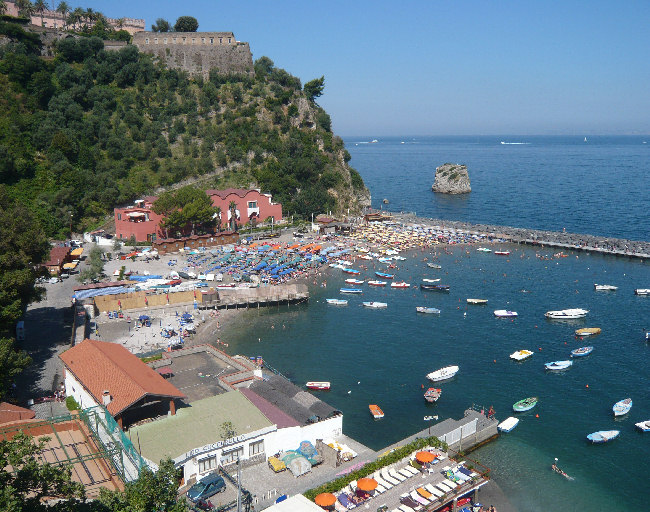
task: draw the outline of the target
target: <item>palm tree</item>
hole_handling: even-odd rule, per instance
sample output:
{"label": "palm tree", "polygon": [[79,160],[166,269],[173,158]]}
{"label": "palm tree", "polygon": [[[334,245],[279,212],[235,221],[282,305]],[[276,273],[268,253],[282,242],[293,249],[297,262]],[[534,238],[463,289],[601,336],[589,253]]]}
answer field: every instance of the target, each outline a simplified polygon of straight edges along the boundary
{"label": "palm tree", "polygon": [[79,7],[78,7],[74,9],[74,10],[70,15],[69,19],[72,23],[76,31],[78,29],[76,24],[80,23],[83,18],[85,13],[83,9]]}
{"label": "palm tree", "polygon": [[7,9],[6,0],[0,0],[0,15],[5,14]]}
{"label": "palm tree", "polygon": [[70,9],[67,3],[63,1],[62,2],[61,1],[56,9],[56,12],[60,13],[62,15],[63,19],[64,27],[67,26],[67,16]]}
{"label": "palm tree", "polygon": [[22,17],[30,18],[32,13],[34,12],[34,7],[30,0],[16,0],[16,6],[18,10],[18,15]]}
{"label": "palm tree", "polygon": [[41,22],[41,26],[44,26],[43,15],[44,15],[44,11],[47,10],[47,6],[44,1],[45,0],[37,0],[34,4],[34,10],[40,14]]}
{"label": "palm tree", "polygon": [[236,220],[236,205],[235,201],[230,201],[229,205],[230,217],[230,223],[231,231],[235,231],[237,226]]}

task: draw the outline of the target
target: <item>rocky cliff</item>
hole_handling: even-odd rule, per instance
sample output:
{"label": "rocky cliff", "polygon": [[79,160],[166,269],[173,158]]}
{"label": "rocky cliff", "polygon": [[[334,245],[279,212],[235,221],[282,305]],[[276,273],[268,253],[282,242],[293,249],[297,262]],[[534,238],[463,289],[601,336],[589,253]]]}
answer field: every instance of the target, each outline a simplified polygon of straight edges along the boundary
{"label": "rocky cliff", "polygon": [[442,193],[451,194],[461,194],[471,192],[471,187],[467,167],[464,165],[446,163],[436,168],[435,180],[431,191]]}

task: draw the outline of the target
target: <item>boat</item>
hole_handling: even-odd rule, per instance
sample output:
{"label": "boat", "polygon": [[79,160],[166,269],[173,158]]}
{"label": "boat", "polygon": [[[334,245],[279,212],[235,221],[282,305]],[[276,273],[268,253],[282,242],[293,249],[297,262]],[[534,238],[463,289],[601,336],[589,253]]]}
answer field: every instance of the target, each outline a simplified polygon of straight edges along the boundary
{"label": "boat", "polygon": [[517,361],[522,361],[531,357],[534,353],[529,350],[523,349],[515,352],[510,355],[510,358]]}
{"label": "boat", "polygon": [[593,328],[584,328],[578,329],[575,331],[575,335],[578,336],[590,336],[597,335],[601,333],[601,328],[595,327],[591,327]]}
{"label": "boat", "polygon": [[430,415],[428,416],[424,416],[423,419],[425,421],[438,420],[439,416],[437,415]]}
{"label": "boat", "polygon": [[306,383],[306,387],[313,390],[329,390],[331,386],[331,383],[327,381],[311,381]]}
{"label": "boat", "polygon": [[562,371],[567,369],[571,367],[574,361],[568,360],[564,360],[562,361],[557,361],[545,363],[545,369],[549,371]]}
{"label": "boat", "polygon": [[359,285],[364,284],[365,280],[361,280],[352,278],[348,279],[346,279],[345,282],[347,284],[352,284]]}
{"label": "boat", "polygon": [[406,261],[406,258],[402,256],[393,256],[393,260],[398,261]]}
{"label": "boat", "polygon": [[574,478],[570,476],[556,465],[558,460],[556,457],[554,465],[552,463],[551,469],[555,472],[559,474],[569,480],[573,481],[575,479]]}
{"label": "boat", "polygon": [[480,247],[476,250],[479,252],[483,252],[487,253],[492,252],[491,249],[482,247]]}
{"label": "boat", "polygon": [[430,403],[436,402],[439,398],[441,395],[442,390],[439,388],[428,388],[424,395],[425,400]]}
{"label": "boat", "polygon": [[416,307],[416,311],[419,313],[432,314],[440,314],[440,309],[435,308],[431,307],[427,307],[419,306],[421,307]]}
{"label": "boat", "polygon": [[355,275],[359,275],[360,273],[360,271],[354,269],[344,268],[343,267],[342,272],[349,274]]}
{"label": "boat", "polygon": [[500,318],[516,317],[518,316],[517,312],[508,310],[495,310],[494,312],[494,316]]}
{"label": "boat", "polygon": [[369,286],[386,286],[387,282],[385,281],[371,280],[367,282]]}
{"label": "boat", "polygon": [[379,277],[386,279],[393,279],[394,277],[394,275],[386,273],[380,272],[375,272],[375,274],[378,278]]}
{"label": "boat", "polygon": [[340,293],[354,294],[359,294],[363,293],[363,290],[362,289],[354,288],[341,288],[340,291]]}
{"label": "boat", "polygon": [[589,312],[588,310],[577,308],[569,309],[554,311],[549,311],[545,313],[545,317],[549,319],[577,319],[584,318]]}
{"label": "boat", "polygon": [[452,378],[459,370],[459,366],[451,365],[453,366],[448,366],[427,374],[427,378],[433,382],[440,381]]}
{"label": "boat", "polygon": [[440,281],[441,280],[440,278],[436,279],[432,279],[424,278],[421,280],[426,283],[436,283]]}
{"label": "boat", "polygon": [[401,282],[392,282],[390,286],[392,287],[390,288],[409,288],[410,286],[410,284],[403,281]]}
{"label": "boat", "polygon": [[616,438],[620,434],[620,430],[611,430],[607,431],[600,431],[594,432],[586,436],[588,440],[595,444],[604,443],[608,442]]}
{"label": "boat", "polygon": [[366,254],[362,254],[355,256],[359,259],[370,260],[370,262],[373,258],[373,257]]}
{"label": "boat", "polygon": [[646,331],[645,334],[645,339],[646,341],[650,341],[650,331]]}
{"label": "boat", "polygon": [[348,301],[343,299],[339,299],[331,298],[330,299],[326,299],[327,303],[333,305],[337,305],[341,306],[349,304],[348,303]]}
{"label": "boat", "polygon": [[634,291],[635,295],[643,296],[647,296],[650,295],[650,288],[648,289],[635,289]]}
{"label": "boat", "polygon": [[504,432],[509,432],[513,430],[517,425],[519,423],[519,419],[514,417],[509,417],[500,423],[499,423],[497,427],[499,431]]}
{"label": "boat", "polygon": [[510,255],[510,251],[495,251],[494,254],[497,255],[503,255],[505,256]]}
{"label": "boat", "polygon": [[622,416],[626,414],[631,410],[633,403],[631,398],[628,398],[621,400],[615,404],[614,404],[613,408],[614,416]]}
{"label": "boat", "polygon": [[517,402],[513,405],[513,410],[516,412],[524,412],[530,410],[536,406],[538,402],[538,397],[530,397],[521,400]]}
{"label": "boat", "polygon": [[636,427],[643,432],[649,432],[650,430],[650,420],[646,420],[646,421],[639,422],[635,424]]}
{"label": "boat", "polygon": [[584,346],[586,347],[582,347],[572,350],[571,353],[571,357],[583,357],[588,355],[593,351],[594,347],[592,346]]}
{"label": "boat", "polygon": [[468,304],[479,305],[484,305],[488,303],[488,299],[483,299],[469,298],[466,300]]}
{"label": "boat", "polygon": [[370,412],[375,419],[379,419],[384,417],[384,413],[383,412],[379,406],[375,404],[370,404],[369,407]]}
{"label": "boat", "polygon": [[595,291],[615,291],[619,288],[616,286],[612,285],[594,284]]}
{"label": "boat", "polygon": [[427,266],[430,268],[436,269],[440,269],[442,268],[441,265],[433,263],[427,263]]}
{"label": "boat", "polygon": [[371,301],[369,302],[362,302],[362,305],[365,307],[380,309],[381,308],[387,308],[388,303]]}
{"label": "boat", "polygon": [[420,284],[420,289],[424,290],[439,291],[443,291],[448,292],[450,288],[450,286],[449,285],[429,284]]}

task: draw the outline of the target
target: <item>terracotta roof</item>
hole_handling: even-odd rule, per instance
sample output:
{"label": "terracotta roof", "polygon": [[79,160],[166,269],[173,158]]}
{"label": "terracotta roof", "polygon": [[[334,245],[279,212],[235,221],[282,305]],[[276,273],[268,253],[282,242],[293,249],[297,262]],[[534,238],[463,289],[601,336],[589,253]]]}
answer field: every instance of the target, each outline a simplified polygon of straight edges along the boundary
{"label": "terracotta roof", "polygon": [[178,389],[122,346],[115,343],[86,339],[81,343],[59,355],[69,371],[73,373],[77,379],[93,396],[97,402],[101,404],[104,390],[109,390],[112,399],[107,408],[114,417],[146,395],[162,396],[173,398],[182,398],[186,397]]}
{"label": "terracotta roof", "polygon": [[63,247],[57,246],[59,247],[53,247],[50,252],[49,259],[44,265],[49,266],[57,265],[63,262],[70,252],[72,248],[68,247]]}
{"label": "terracotta roof", "polygon": [[245,197],[248,193],[253,192],[257,192],[257,190],[251,189],[241,189],[230,188],[223,190],[217,190],[213,189],[209,190],[206,190],[206,194],[209,196],[217,195],[223,199],[226,199],[228,195],[234,194],[240,197]]}
{"label": "terracotta roof", "polygon": [[14,405],[7,402],[0,402],[0,424],[2,424],[15,421],[28,420],[35,418],[35,412],[29,409]]}

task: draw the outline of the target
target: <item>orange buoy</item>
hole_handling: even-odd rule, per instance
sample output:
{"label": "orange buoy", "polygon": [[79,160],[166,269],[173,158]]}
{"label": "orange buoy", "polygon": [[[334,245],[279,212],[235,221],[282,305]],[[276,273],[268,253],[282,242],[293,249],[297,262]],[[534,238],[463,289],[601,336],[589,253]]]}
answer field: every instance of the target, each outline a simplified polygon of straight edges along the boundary
{"label": "orange buoy", "polygon": [[587,383],[586,388],[589,388],[589,385]]}
{"label": "orange buoy", "polygon": [[494,362],[495,363],[496,363],[496,359],[492,361]]}
{"label": "orange buoy", "polygon": [[539,418],[539,414],[535,414],[537,415],[534,417]]}
{"label": "orange buoy", "polygon": [[421,383],[421,388],[424,389],[424,385],[422,384]]}
{"label": "orange buoy", "polygon": [[542,349],[543,348],[539,347],[539,351],[542,351]]}

